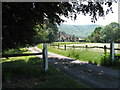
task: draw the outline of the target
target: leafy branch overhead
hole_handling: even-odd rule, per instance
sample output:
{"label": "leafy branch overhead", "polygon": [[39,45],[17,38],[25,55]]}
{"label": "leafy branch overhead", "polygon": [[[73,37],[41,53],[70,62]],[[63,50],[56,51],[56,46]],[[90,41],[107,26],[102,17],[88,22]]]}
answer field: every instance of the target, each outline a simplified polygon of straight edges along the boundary
{"label": "leafy branch overhead", "polygon": [[[27,44],[33,44],[32,40],[35,35],[37,34],[35,30],[33,29],[35,25],[39,24],[41,26],[44,24],[46,19],[50,21],[49,22],[55,25],[56,24],[61,25],[59,24],[65,21],[59,17],[63,15],[67,18],[71,18],[73,20],[75,20],[77,16],[77,14],[81,14],[81,13],[85,15],[87,14],[91,16],[91,21],[94,22],[96,21],[98,16],[103,17],[101,16],[105,16],[106,13],[107,15],[109,11],[112,11],[112,6],[111,8],[112,3],[110,2],[103,3],[99,2],[89,2],[86,4],[85,2],[85,4],[81,2],[33,2],[3,2],[2,5],[2,28],[3,30],[2,35],[3,49],[11,48],[15,48],[18,46],[23,46]],[[109,9],[106,11],[104,11],[103,7],[101,6],[105,4],[107,5]]]}

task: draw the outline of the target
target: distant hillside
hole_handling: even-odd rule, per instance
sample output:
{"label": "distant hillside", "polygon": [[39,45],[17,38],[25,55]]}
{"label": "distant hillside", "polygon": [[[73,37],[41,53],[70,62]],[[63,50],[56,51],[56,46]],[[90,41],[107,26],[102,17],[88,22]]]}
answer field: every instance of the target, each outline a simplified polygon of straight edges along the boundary
{"label": "distant hillside", "polygon": [[100,25],[74,25],[60,24],[62,25],[58,26],[60,32],[61,31],[65,32],[65,33],[70,35],[74,35],[81,38],[85,38],[86,37],[93,32],[96,27],[100,26],[103,27]]}

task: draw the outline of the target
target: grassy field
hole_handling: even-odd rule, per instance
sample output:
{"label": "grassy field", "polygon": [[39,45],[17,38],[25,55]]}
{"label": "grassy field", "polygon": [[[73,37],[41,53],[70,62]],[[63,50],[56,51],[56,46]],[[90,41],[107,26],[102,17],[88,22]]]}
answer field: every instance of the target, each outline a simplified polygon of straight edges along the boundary
{"label": "grassy field", "polygon": [[76,44],[83,44],[87,42],[54,42],[49,44],[53,46],[59,45],[63,45]]}
{"label": "grassy field", "polygon": [[[13,57],[8,59],[4,58],[2,58],[2,69],[3,79],[2,86],[3,84],[3,89],[6,88],[86,88],[88,87],[76,81],[70,77],[65,74],[61,72],[60,72],[50,65],[49,66],[49,70],[46,72],[44,72],[43,67],[43,60],[37,57],[33,56],[24,56],[20,57]],[[26,48],[22,48],[19,50],[12,50],[14,49],[4,52],[8,54],[14,53],[28,53],[27,49]]]}
{"label": "grassy field", "polygon": [[[48,45],[48,51],[51,52],[61,55],[73,58],[78,60],[85,61],[95,64],[106,66],[118,69],[119,68],[120,70],[120,59],[115,60],[115,61],[112,66],[112,63],[111,65],[110,59],[108,55],[104,55],[104,52],[98,52],[100,53],[87,49],[70,49],[66,50],[58,49],[54,47],[52,47]],[[40,44],[39,43],[38,48],[42,49],[42,44]]]}
{"label": "grassy field", "polygon": [[[67,50],[58,49],[53,47],[48,46],[48,51],[59,54],[65,56],[80,60],[91,62],[95,63],[100,64],[101,56],[103,53],[97,53],[93,52],[88,49],[82,50],[71,49]],[[39,44],[41,45],[37,45],[39,46],[37,47],[42,49],[42,44]]]}

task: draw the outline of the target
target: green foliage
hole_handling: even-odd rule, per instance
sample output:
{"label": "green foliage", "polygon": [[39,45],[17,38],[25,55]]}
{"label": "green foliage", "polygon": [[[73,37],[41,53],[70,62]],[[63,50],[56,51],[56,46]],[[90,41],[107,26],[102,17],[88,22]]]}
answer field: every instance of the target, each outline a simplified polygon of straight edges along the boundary
{"label": "green foliage", "polygon": [[[110,67],[117,69],[120,69],[120,59],[116,58],[115,59],[112,63],[112,61],[110,57],[110,54],[108,53],[104,54],[103,52],[99,52],[93,51],[90,49],[77,49],[79,50],[75,49],[68,49],[66,50],[62,49],[58,49],[54,47],[48,46],[48,51],[51,52],[65,56],[73,58],[79,60],[86,61],[90,63],[96,64],[97,66],[97,64],[100,65]],[[42,44],[40,44],[39,43],[38,48],[42,49]],[[120,54],[115,54],[115,56],[120,56]]]}
{"label": "green foliage", "polygon": [[106,66],[112,66],[112,61],[110,57],[109,53],[104,54],[101,58],[101,65]]}
{"label": "green foliage", "polygon": [[58,29],[57,24],[53,24],[48,21],[46,21],[46,28],[48,28],[48,33],[49,33],[47,37],[47,42],[55,42],[57,39],[57,35]]}
{"label": "green foliage", "polygon": [[[61,25],[59,24],[65,21],[59,16],[63,15],[68,18],[70,17],[71,19],[75,20],[77,16],[76,13],[78,13],[78,14],[82,12],[85,16],[87,14],[91,16],[91,21],[94,22],[97,20],[97,16],[101,16],[100,17],[105,15],[105,13],[102,6],[104,4],[108,6],[110,10],[108,11],[111,11],[111,7],[112,3],[111,2],[103,3],[97,2],[91,3],[93,2],[88,2],[87,4],[76,2],[71,2],[73,3],[67,2],[20,2],[22,3],[16,2],[3,2],[2,5],[2,26],[2,38],[1,36],[3,46],[2,49],[3,50],[11,48],[15,48],[19,46],[26,46],[26,44],[29,45],[33,45],[33,36],[34,38],[36,34],[38,34],[34,29],[33,30],[34,26],[39,24],[41,26],[44,24],[46,19],[48,19],[52,24],[56,24]],[[51,38],[52,32],[48,35],[50,35]],[[37,40],[36,41],[37,43]]]}
{"label": "green foliage", "polygon": [[37,43],[35,44],[42,42],[46,42],[47,41],[47,37],[49,33],[48,34],[48,30],[46,29],[46,25],[43,25],[43,27],[39,26],[41,25],[35,25],[34,29],[37,33],[37,35],[35,35],[33,39],[33,43]]}
{"label": "green foliage", "polygon": [[88,36],[88,39],[92,42],[101,42],[100,38],[100,34],[102,27],[96,27],[94,31],[95,32],[90,33],[92,34]]}
{"label": "green foliage", "polygon": [[75,49],[71,49],[67,51],[67,56],[72,58],[76,58],[75,59],[89,62],[100,64],[100,58],[102,54],[103,53],[97,53],[92,51],[88,49],[81,49],[77,50]]}
{"label": "green foliage", "polygon": [[[88,49],[78,49],[80,50],[72,49],[66,50],[62,49],[58,49],[50,46],[48,46],[48,51],[51,52],[65,56],[73,58],[78,60],[87,61],[89,62],[90,60],[90,62],[100,64],[101,59],[101,55],[104,53],[99,53],[101,52],[97,53],[92,51]],[[38,48],[40,48],[41,50],[42,45],[40,44],[39,43]]]}
{"label": "green foliage", "polygon": [[29,52],[26,48],[19,48],[15,49],[12,49],[6,50],[3,52],[1,53],[4,54],[20,54],[24,53]]}
{"label": "green foliage", "polygon": [[[43,60],[35,56],[24,56],[20,57],[13,57],[8,59],[4,58],[2,58],[2,86],[3,90],[5,88],[86,88],[88,87],[76,81],[70,77],[63,73],[55,69],[53,66],[49,65],[49,70],[46,72],[44,72],[43,65]],[[28,52],[26,48],[20,48],[21,52],[17,51],[19,53],[24,52],[22,53],[26,53]],[[11,50],[4,52],[7,53],[11,54],[13,53],[17,50],[15,49],[16,50],[11,49]]]}
{"label": "green foliage", "polygon": [[38,24],[39,25],[35,25],[34,29],[36,32],[37,33],[36,36],[33,37],[33,43],[37,44],[40,43],[47,42],[51,42],[56,41],[57,37],[57,33],[58,29],[56,25],[57,24],[53,24],[49,23],[48,19],[47,21],[46,19],[45,24],[42,25],[42,27]]}
{"label": "green foliage", "polygon": [[[100,65],[101,65],[114,68],[116,69],[120,69],[120,59],[119,58],[115,58],[115,60],[113,62],[112,60],[109,53],[104,54],[101,58],[101,60]],[[120,56],[120,54],[115,54],[115,56]]]}
{"label": "green foliage", "polygon": [[104,43],[117,42],[119,40],[120,36],[119,32],[120,34],[120,24],[115,22],[113,22],[111,23],[110,24],[105,26],[106,27],[101,28],[103,27],[99,27],[95,28],[94,32],[90,33],[92,34],[88,36],[88,38],[90,42],[93,42],[102,43],[100,42]]}
{"label": "green foliage", "polygon": [[100,34],[100,32],[102,28],[103,27],[96,27],[94,31],[95,35],[96,33],[99,34]]}

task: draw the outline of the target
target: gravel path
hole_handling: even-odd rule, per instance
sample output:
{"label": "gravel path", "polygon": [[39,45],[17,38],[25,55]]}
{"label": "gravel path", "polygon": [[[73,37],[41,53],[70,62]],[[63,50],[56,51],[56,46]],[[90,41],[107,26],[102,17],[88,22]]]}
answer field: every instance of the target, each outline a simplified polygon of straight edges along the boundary
{"label": "gravel path", "polygon": [[[48,52],[48,56],[49,64],[53,65],[55,68],[63,72],[76,79],[76,80],[81,82],[93,88],[117,88],[119,87],[120,89],[120,70],[116,70],[109,68],[101,66],[99,66],[87,63],[87,62],[77,60],[67,57],[52,53]],[[42,52],[42,50],[37,48],[38,47],[32,47],[28,49],[35,53],[38,52]],[[39,54],[38,57],[42,58],[41,54],[40,56]]]}

